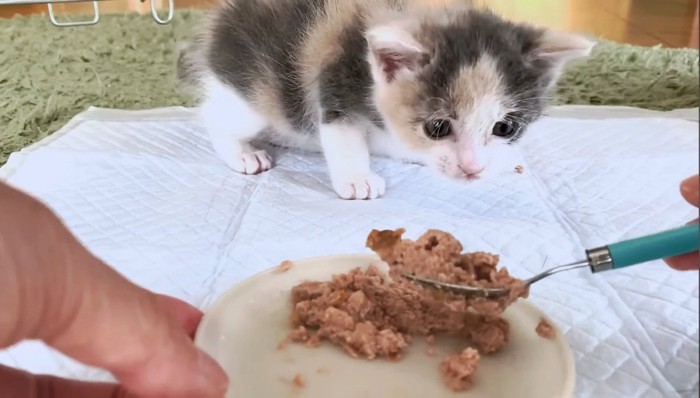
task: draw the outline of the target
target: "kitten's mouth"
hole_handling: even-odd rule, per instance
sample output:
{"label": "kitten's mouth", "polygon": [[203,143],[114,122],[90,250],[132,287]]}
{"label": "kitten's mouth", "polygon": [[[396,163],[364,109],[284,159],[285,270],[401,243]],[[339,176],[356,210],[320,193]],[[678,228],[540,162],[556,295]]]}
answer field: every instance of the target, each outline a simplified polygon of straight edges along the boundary
{"label": "kitten's mouth", "polygon": [[471,173],[466,171],[460,166],[458,166],[461,174],[461,178],[470,181],[474,180],[478,180],[480,178],[480,174],[483,169],[481,170],[477,173]]}
{"label": "kitten's mouth", "polygon": [[452,174],[444,174],[448,177],[455,180],[460,181],[473,182],[479,180],[481,177],[478,175],[465,173],[460,170],[456,173]]}

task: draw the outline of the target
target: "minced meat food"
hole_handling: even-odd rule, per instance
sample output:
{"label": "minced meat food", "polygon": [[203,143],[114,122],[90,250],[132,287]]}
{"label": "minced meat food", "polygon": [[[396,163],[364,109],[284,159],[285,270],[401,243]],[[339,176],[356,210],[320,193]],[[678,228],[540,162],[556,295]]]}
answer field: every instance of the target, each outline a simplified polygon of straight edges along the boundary
{"label": "minced meat food", "polygon": [[447,357],[440,363],[440,370],[444,381],[451,390],[456,391],[461,391],[469,389],[472,385],[472,376],[477,368],[480,357],[478,351],[471,348],[467,348],[460,353]]}
{"label": "minced meat food", "polygon": [[286,260],[281,263],[280,264],[277,269],[277,272],[280,273],[288,271],[293,265],[293,262],[288,260]]}
{"label": "minced meat food", "polygon": [[[358,268],[344,274],[336,275],[328,282],[309,281],[292,288],[292,330],[287,339],[294,342],[303,342],[312,347],[319,345],[321,341],[327,340],[340,346],[351,356],[372,359],[380,357],[398,360],[414,335],[426,336],[447,335],[464,337],[465,344],[473,345],[478,351],[468,349],[442,362],[441,371],[448,387],[458,391],[471,387],[471,374],[477,369],[479,354],[488,354],[500,350],[508,341],[509,324],[500,316],[508,306],[520,297],[527,297],[528,293],[521,280],[511,277],[505,268],[497,268],[499,256],[486,253],[462,253],[463,247],[451,234],[431,229],[416,241],[402,239],[404,229],[393,231],[371,231],[366,244],[389,265],[389,278],[372,265],[365,271]],[[509,295],[495,299],[469,298],[451,293],[427,288],[401,277],[404,272],[445,282],[484,287],[507,287],[512,290]]]}
{"label": "minced meat food", "polygon": [[305,386],[305,382],[303,376],[300,374],[296,374],[292,381],[292,383],[297,387],[302,388]]}

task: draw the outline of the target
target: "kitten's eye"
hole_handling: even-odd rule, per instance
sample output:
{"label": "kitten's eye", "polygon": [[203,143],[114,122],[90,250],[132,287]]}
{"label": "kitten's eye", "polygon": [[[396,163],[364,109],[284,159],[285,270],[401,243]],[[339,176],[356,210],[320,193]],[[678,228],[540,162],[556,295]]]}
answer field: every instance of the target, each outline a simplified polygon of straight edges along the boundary
{"label": "kitten's eye", "polygon": [[497,122],[494,126],[492,131],[493,135],[504,138],[510,138],[515,134],[516,130],[514,124],[505,122]]}
{"label": "kitten's eye", "polygon": [[424,124],[424,131],[426,135],[430,138],[435,139],[441,139],[449,136],[452,132],[451,124],[449,120],[442,119],[435,120],[429,121]]}

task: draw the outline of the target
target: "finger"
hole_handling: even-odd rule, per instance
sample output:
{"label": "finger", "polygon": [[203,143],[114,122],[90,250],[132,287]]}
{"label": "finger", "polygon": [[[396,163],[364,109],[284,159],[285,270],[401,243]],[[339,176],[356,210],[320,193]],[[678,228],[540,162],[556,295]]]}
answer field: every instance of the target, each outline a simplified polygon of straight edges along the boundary
{"label": "finger", "polygon": [[201,311],[187,303],[174,297],[163,295],[157,295],[158,300],[186,333],[189,337],[193,339],[197,328],[203,315]]}
{"label": "finger", "polygon": [[681,184],[681,193],[684,199],[694,206],[698,207],[700,203],[700,175],[695,175],[684,180]]}
{"label": "finger", "polygon": [[0,397],[25,398],[70,398],[79,397],[102,398],[127,398],[128,396],[126,391],[115,384],[98,382],[83,382],[42,375],[40,376],[16,369],[7,367],[0,365]]}
{"label": "finger", "polygon": [[[693,253],[690,253],[665,259],[664,260],[670,267],[679,270],[697,270],[699,267],[700,259],[698,251]],[[695,219],[687,224],[691,224],[700,222],[700,219]]]}
{"label": "finger", "polygon": [[671,258],[665,259],[665,261],[670,267],[674,269],[683,271],[692,270],[698,270],[700,261],[700,254],[697,252],[693,253],[689,253]]}

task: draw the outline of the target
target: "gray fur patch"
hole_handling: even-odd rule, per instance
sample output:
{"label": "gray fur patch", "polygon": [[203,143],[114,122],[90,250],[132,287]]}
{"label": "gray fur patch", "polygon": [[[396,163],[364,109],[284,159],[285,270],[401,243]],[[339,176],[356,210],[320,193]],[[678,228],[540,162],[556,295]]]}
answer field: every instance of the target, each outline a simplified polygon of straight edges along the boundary
{"label": "gray fur patch", "polygon": [[231,2],[217,13],[211,33],[213,37],[206,57],[212,71],[224,82],[234,87],[246,98],[250,98],[251,92],[256,83],[261,81],[274,87],[278,94],[291,125],[299,131],[307,130],[314,123],[307,119],[304,102],[306,88],[302,86],[293,57],[298,54],[306,32],[325,4],[326,0],[290,0],[270,2],[244,0]]}
{"label": "gray fur patch", "polygon": [[343,32],[338,46],[343,49],[338,59],[323,70],[320,75],[321,105],[323,112],[322,119],[323,123],[330,123],[340,119],[359,117],[365,117],[379,127],[383,127],[381,116],[370,101],[373,82],[369,65],[364,57],[368,50],[368,45],[364,36],[365,26],[362,19],[358,17],[351,26],[347,27]]}

